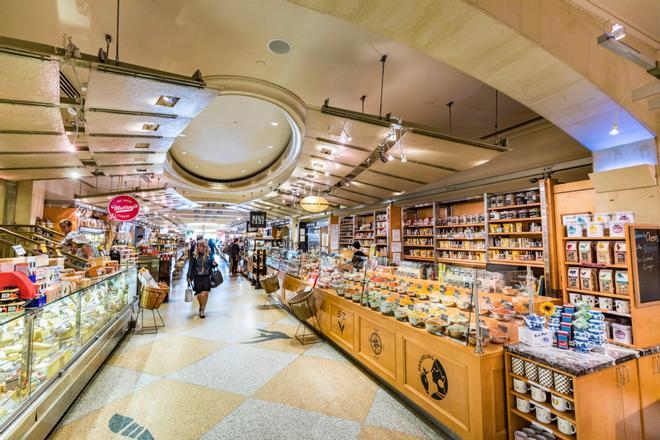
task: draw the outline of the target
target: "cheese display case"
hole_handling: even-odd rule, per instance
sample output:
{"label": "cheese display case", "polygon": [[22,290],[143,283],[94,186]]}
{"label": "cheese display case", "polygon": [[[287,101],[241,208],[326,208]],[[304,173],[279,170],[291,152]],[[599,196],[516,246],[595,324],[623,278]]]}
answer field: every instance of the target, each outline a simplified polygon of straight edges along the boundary
{"label": "cheese display case", "polygon": [[136,267],[129,267],[112,275],[98,278],[89,286],[53,301],[41,307],[5,317],[0,323],[0,432],[4,431],[10,423],[54,382],[81,356],[88,350],[102,333],[137,300]]}

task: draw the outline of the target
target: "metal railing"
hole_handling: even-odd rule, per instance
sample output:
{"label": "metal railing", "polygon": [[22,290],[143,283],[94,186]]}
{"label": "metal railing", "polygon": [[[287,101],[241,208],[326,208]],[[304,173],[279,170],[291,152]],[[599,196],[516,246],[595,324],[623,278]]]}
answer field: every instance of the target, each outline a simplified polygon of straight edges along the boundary
{"label": "metal railing", "polygon": [[[31,238],[10,230],[4,227],[0,226],[0,248],[2,248],[2,255],[7,256],[11,256],[13,252],[12,246],[20,244],[30,255],[47,254],[51,257],[66,257],[65,266],[74,266],[73,262],[77,262],[81,264],[86,264],[87,260],[76,255],[62,251],[59,242],[52,240],[48,240],[55,244],[50,244],[44,240],[44,241],[35,240]],[[43,253],[42,245],[48,251]]]}

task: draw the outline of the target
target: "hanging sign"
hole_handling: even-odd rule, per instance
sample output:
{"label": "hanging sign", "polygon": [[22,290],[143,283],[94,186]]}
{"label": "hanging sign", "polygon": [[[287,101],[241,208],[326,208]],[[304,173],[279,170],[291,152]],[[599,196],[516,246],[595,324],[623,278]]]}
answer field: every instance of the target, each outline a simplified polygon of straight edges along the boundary
{"label": "hanging sign", "polygon": [[325,211],[329,206],[329,202],[324,198],[320,196],[308,196],[303,198],[300,202],[300,206],[305,210],[311,212],[316,213]]}
{"label": "hanging sign", "polygon": [[264,228],[266,227],[266,212],[257,212],[251,211],[250,213],[250,217],[249,224],[251,229]]}
{"label": "hanging sign", "polygon": [[12,247],[14,250],[17,256],[22,256],[26,255],[26,252],[22,245],[18,244],[20,245],[13,245]]}
{"label": "hanging sign", "polygon": [[107,209],[108,213],[108,219],[111,221],[116,221],[125,222],[133,220],[138,216],[140,209],[139,202],[133,197],[126,195],[120,195],[113,198],[109,201]]}

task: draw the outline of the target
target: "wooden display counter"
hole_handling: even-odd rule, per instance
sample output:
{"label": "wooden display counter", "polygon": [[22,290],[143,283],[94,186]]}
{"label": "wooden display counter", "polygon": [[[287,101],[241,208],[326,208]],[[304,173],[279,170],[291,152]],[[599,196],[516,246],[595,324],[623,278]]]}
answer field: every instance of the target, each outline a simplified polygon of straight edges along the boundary
{"label": "wooden display counter", "polygon": [[[387,383],[394,389],[424,410],[432,417],[464,439],[503,439],[507,437],[505,396],[504,361],[502,346],[492,344],[484,348],[485,354],[479,355],[474,352],[474,348],[448,338],[433,335],[424,330],[371,310],[337,295],[332,290],[314,289],[319,311],[319,331],[362,365]],[[281,283],[285,291],[296,291],[307,286],[302,280],[280,273]],[[281,301],[286,304],[286,295],[282,295]],[[318,327],[310,318],[309,324]]]}

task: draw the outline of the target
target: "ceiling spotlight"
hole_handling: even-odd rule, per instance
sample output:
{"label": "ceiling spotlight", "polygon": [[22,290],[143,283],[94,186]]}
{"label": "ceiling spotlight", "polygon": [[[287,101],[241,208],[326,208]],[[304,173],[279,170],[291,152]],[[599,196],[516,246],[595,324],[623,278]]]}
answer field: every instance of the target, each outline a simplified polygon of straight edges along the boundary
{"label": "ceiling spotlight", "polygon": [[167,107],[171,107],[175,106],[180,99],[179,97],[162,95],[157,99],[155,105]]}
{"label": "ceiling spotlight", "polygon": [[334,162],[334,166],[335,168],[339,168],[339,164],[336,162]]}
{"label": "ceiling spotlight", "polygon": [[245,170],[243,169],[242,168],[241,173],[245,173]]}
{"label": "ceiling spotlight", "polygon": [[388,152],[387,159],[389,161],[395,160],[394,159],[394,157],[390,154]]}
{"label": "ceiling spotlight", "polygon": [[259,163],[260,163],[264,162],[261,160],[256,161]]}
{"label": "ceiling spotlight", "polygon": [[610,135],[614,136],[619,134],[620,132],[618,126],[619,125],[615,122],[612,127],[612,128],[609,132]]}
{"label": "ceiling spotlight", "polygon": [[401,156],[401,162],[403,163],[407,162],[407,158],[403,153]]}
{"label": "ceiling spotlight", "polygon": [[267,148],[269,149],[273,149],[274,148],[273,145],[268,145]]}
{"label": "ceiling spotlight", "polygon": [[274,121],[269,124],[274,127],[275,127],[279,125],[278,122],[276,122]]}
{"label": "ceiling spotlight", "polygon": [[186,135],[182,133],[177,136],[183,138],[186,137]]}
{"label": "ceiling spotlight", "polygon": [[626,36],[625,32],[625,28],[621,25],[617,23],[613,23],[611,29],[610,33],[611,33],[615,40],[620,40],[622,39]]}
{"label": "ceiling spotlight", "polygon": [[329,177],[330,175],[331,174],[327,171],[324,173],[326,177]]}
{"label": "ceiling spotlight", "polygon": [[183,155],[187,155],[188,153],[185,151],[182,152]]}
{"label": "ceiling spotlight", "polygon": [[72,107],[67,107],[66,111],[70,116],[75,117],[78,115],[78,111],[76,108]]}
{"label": "ceiling spotlight", "polygon": [[143,123],[142,126],[142,130],[147,131],[156,131],[158,130],[160,125],[159,124],[151,123]]}
{"label": "ceiling spotlight", "polygon": [[70,174],[70,176],[72,179],[76,179],[80,178],[80,173],[76,171],[72,171]]}

